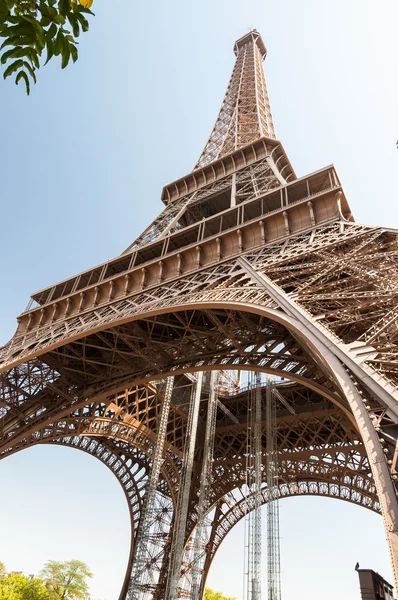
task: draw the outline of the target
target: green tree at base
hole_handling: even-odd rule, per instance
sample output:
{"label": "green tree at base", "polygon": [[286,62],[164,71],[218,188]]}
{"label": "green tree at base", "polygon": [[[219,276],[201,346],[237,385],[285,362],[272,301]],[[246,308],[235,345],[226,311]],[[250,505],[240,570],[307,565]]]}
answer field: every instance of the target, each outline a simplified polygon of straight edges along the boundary
{"label": "green tree at base", "polygon": [[51,598],[55,600],[83,600],[87,597],[89,590],[87,579],[93,577],[86,564],[78,560],[71,560],[66,562],[50,561],[47,562],[40,574],[45,581],[53,594]]}
{"label": "green tree at base", "polygon": [[0,600],[84,600],[88,598],[89,593],[89,589],[87,581],[92,575],[86,564],[78,560],[71,560],[66,562],[48,561],[41,572],[41,577],[26,576],[20,573],[7,573],[4,564],[0,561]]}
{"label": "green tree at base", "polygon": [[33,579],[18,573],[9,573],[0,577],[0,600],[53,600],[53,597],[42,579],[34,578]]}
{"label": "green tree at base", "polygon": [[205,588],[204,600],[236,600],[236,598],[232,597],[228,597],[224,596],[221,592],[215,591],[209,588]]}

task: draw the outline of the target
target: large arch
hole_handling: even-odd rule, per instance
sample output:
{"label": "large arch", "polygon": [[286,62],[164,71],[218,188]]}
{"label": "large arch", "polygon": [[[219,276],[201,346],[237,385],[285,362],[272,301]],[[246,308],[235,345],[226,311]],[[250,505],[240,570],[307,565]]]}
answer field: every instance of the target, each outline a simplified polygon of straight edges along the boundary
{"label": "large arch", "polygon": [[[228,324],[234,321],[238,313],[241,324],[246,322],[244,316],[248,315],[259,319],[262,324],[277,323],[289,336],[289,341],[298,344],[298,354],[290,350],[284,354],[264,352],[265,336],[243,347],[237,343],[233,344],[233,336],[226,333],[224,322],[219,333],[219,344],[224,340],[228,340],[228,349],[221,353],[222,344],[212,348],[206,355],[203,351],[190,358],[187,354],[188,343],[180,345],[178,349],[183,355],[175,354],[172,363],[155,364],[138,371],[113,375],[110,383],[107,371],[100,379],[92,377],[94,384],[75,395],[76,402],[71,405],[75,408],[89,402],[100,402],[125,386],[127,382],[143,383],[170,374],[193,372],[201,369],[234,368],[258,370],[278,374],[312,387],[321,385],[332,399],[342,407],[349,408],[364,442],[369,457],[383,511],[396,575],[397,547],[397,519],[394,490],[386,463],[378,458],[383,455],[371,418],[355,385],[358,379],[394,417],[396,409],[387,397],[382,382],[375,381],[368,373],[362,373],[359,365],[339,347],[338,342],[331,340],[327,332],[321,330],[304,314],[289,314],[271,306],[269,293],[258,287],[250,290],[252,302],[224,300],[201,300],[192,297],[189,302],[151,310],[134,318],[126,317],[108,330],[112,336],[123,337],[120,327],[138,321],[143,322],[166,316],[173,319],[175,315],[191,316],[193,312],[202,318],[226,316]],[[50,378],[49,389],[56,377],[54,373],[66,372],[65,361],[71,360],[70,351],[77,351],[73,344],[87,344],[86,349],[98,331],[93,330],[86,338],[74,336],[65,347],[57,343],[43,358],[54,366]],[[8,438],[12,445],[26,439],[26,430]],[[70,414],[71,404],[66,402],[67,406],[64,410],[58,408],[52,414],[59,416]],[[222,294],[237,297],[242,291],[223,289]],[[37,425],[37,419],[31,419],[30,430]],[[302,374],[312,370],[311,379]],[[56,347],[64,349],[61,353],[56,351]],[[191,343],[194,336],[186,336]],[[181,324],[185,332],[187,323]],[[321,383],[314,384],[317,378]]]}
{"label": "large arch", "polygon": [[[56,436],[39,441],[31,445],[50,445],[66,447],[86,453],[98,460],[110,470],[117,480],[123,491],[128,506],[130,525],[130,547],[126,571],[119,598],[123,600],[126,598],[134,556],[137,532],[139,527],[148,476],[150,469],[150,459],[151,453],[150,444],[153,448],[154,442],[150,439],[140,444],[131,444],[127,439],[119,438],[116,434],[112,437],[95,437],[82,433],[77,435],[61,437]],[[162,470],[162,476],[158,486],[157,494],[163,503],[164,509],[168,511],[170,516],[170,523],[173,516],[175,499],[174,488],[177,482],[169,480],[170,468],[167,452],[165,454],[165,460]],[[9,454],[22,451],[18,450]]]}
{"label": "large arch", "polygon": [[[306,437],[300,443],[297,436],[290,451],[288,442],[288,430],[294,425],[296,436],[300,434],[294,417],[283,418],[280,426],[281,445],[285,449],[281,456],[281,477],[289,480],[292,493],[302,494],[302,481],[315,477],[326,486],[332,496],[336,481],[345,481],[344,490],[350,490],[354,498],[362,498],[360,503],[371,508],[376,502],[373,480],[369,476],[371,467],[364,463],[365,457],[363,448],[357,441],[354,449],[349,449],[352,433],[345,437],[340,429],[344,422],[338,408],[319,411],[316,394],[305,388],[310,401],[309,408],[316,413],[302,422]],[[126,400],[124,393],[118,399],[112,396],[112,403],[98,416],[91,405],[71,417],[42,428],[31,436],[29,444],[46,443],[67,444],[85,451],[105,462],[118,478],[129,500],[132,468],[141,463],[147,470],[154,443],[154,438],[132,424],[137,421],[133,415],[129,415],[127,420],[122,420],[120,410]],[[216,469],[218,477],[213,488],[216,502],[222,502],[224,491],[234,488],[238,482],[243,483],[242,476],[244,467],[238,463],[226,469],[221,457],[226,450],[222,444],[216,457]],[[176,502],[173,492],[178,485],[178,466],[181,455],[175,454],[173,459],[166,451],[164,458],[160,491],[170,496]],[[315,446],[322,445],[322,438],[318,440],[323,418],[327,419],[329,447],[322,450]],[[137,501],[129,502],[135,532],[139,522],[139,512],[140,496]],[[230,410],[235,411],[245,405],[238,393],[237,397],[223,399]],[[133,555],[133,537],[126,577],[120,599],[124,598],[127,590]],[[218,424],[219,436],[231,427],[227,418]],[[306,443],[313,447],[312,454],[297,452],[296,446],[301,447]],[[173,446],[184,437],[183,430],[178,436],[174,436]],[[290,390],[291,384],[281,384],[279,389]],[[297,492],[293,491],[292,477],[297,485]],[[293,389],[289,392],[293,398],[298,392]],[[307,436],[312,426],[313,440]],[[140,399],[148,398],[148,394],[141,393]],[[140,495],[144,492],[144,488],[140,486]],[[145,483],[143,474],[141,485]],[[285,424],[286,432],[281,426]]]}
{"label": "large arch", "polygon": [[[204,589],[211,566],[216,554],[230,531],[250,512],[255,508],[254,492],[246,494],[242,488],[236,488],[221,498],[211,506],[206,517],[207,525],[207,551],[203,566],[204,575],[201,584]],[[367,509],[378,514],[382,511],[375,490],[372,497],[361,494],[360,490],[348,485],[341,484],[337,481],[331,482],[316,476],[308,479],[303,474],[302,478],[295,482],[289,482],[281,481],[277,487],[279,500],[298,496],[327,497],[344,501]],[[187,540],[185,549],[181,580],[180,584],[183,589],[189,590],[192,574],[192,558],[191,549],[195,528],[191,532]],[[261,491],[262,507],[268,503],[268,493],[265,484]]]}
{"label": "large arch", "polygon": [[44,442],[47,444],[67,446],[87,453],[102,462],[113,474],[117,479],[124,493],[127,503],[130,519],[130,546],[126,572],[121,590],[120,599],[125,598],[134,556],[136,534],[142,509],[142,501],[149,469],[148,461],[143,460],[143,455],[137,451],[133,454],[123,449],[123,451],[115,445],[111,439],[97,439],[86,436],[72,436]]}

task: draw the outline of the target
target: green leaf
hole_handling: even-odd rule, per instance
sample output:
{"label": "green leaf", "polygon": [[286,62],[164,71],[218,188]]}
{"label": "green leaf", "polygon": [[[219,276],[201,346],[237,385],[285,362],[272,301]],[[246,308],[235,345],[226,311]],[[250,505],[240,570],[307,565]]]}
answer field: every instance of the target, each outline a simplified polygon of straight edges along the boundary
{"label": "green leaf", "polygon": [[68,19],[72,28],[73,34],[75,38],[80,36],[80,30],[79,23],[75,14],[71,12],[71,13],[68,14]]}
{"label": "green leaf", "polygon": [[17,47],[14,51],[13,58],[21,58],[26,56],[29,57],[32,49],[29,47]]}
{"label": "green leaf", "polygon": [[78,59],[78,51],[77,47],[73,44],[71,44],[69,45],[72,61],[75,63]]}
{"label": "green leaf", "polygon": [[33,49],[29,47],[23,47],[17,46],[19,47],[13,48],[4,53],[1,58],[1,64],[5,64],[8,59],[11,58],[20,58],[25,56],[29,58],[31,58],[32,51]]}
{"label": "green leaf", "polygon": [[35,40],[35,44],[36,48],[39,50],[40,54],[41,52],[45,46],[45,31],[41,24],[37,22],[35,26],[35,34],[36,32]]}
{"label": "green leaf", "polygon": [[20,59],[19,59],[10,64],[5,70],[3,74],[3,78],[5,79],[21,67],[24,61]]}
{"label": "green leaf", "polygon": [[59,0],[58,5],[58,9],[61,15],[62,13],[65,17],[70,10],[71,6],[71,0]]}
{"label": "green leaf", "polygon": [[46,39],[53,38],[54,38],[57,33],[57,25],[56,27],[55,23],[52,23],[48,29],[46,33]]}
{"label": "green leaf", "polygon": [[81,25],[83,32],[87,32],[89,28],[89,24],[87,20],[82,14],[78,13],[76,14],[77,18],[79,21]]}
{"label": "green leaf", "polygon": [[63,44],[62,51],[62,59],[61,68],[63,69],[68,65],[70,58],[71,53],[70,52],[69,46],[66,42],[66,44]]}
{"label": "green leaf", "polygon": [[[15,24],[19,22],[19,17],[15,16],[10,13],[7,18],[7,22]],[[12,6],[11,9],[9,6],[9,10],[11,10]],[[7,0],[6,0],[6,4],[7,4]]]}
{"label": "green leaf", "polygon": [[15,82],[18,86],[20,80],[23,79],[25,83],[26,87],[26,92],[28,96],[30,93],[30,84],[29,79],[27,75],[24,71],[19,71],[19,72],[16,77]]}
{"label": "green leaf", "polygon": [[34,36],[36,33],[36,21],[29,18],[25,16],[21,16],[21,21],[11,27],[7,28],[11,36],[11,34],[23,36]]}
{"label": "green leaf", "polygon": [[61,32],[58,32],[55,42],[53,46],[53,53],[56,57],[57,56],[61,54],[62,47],[62,43],[63,37]]}
{"label": "green leaf", "polygon": [[9,58],[13,58],[15,57],[14,54],[19,48],[19,47],[17,48],[13,48],[3,53],[1,57],[1,64],[5,64],[6,62]]}
{"label": "green leaf", "polygon": [[43,16],[40,21],[40,25],[41,24],[43,28],[47,28],[50,25],[51,21],[49,17]]}
{"label": "green leaf", "polygon": [[29,73],[35,84],[36,84],[36,76],[34,70],[31,66],[30,64],[25,61],[23,61],[23,66]]}
{"label": "green leaf", "polygon": [[5,0],[0,0],[0,20],[4,21],[7,19],[9,12],[9,10]]}
{"label": "green leaf", "polygon": [[93,16],[95,16],[95,13],[90,10],[89,8],[83,7],[83,6],[79,4],[78,7],[78,11],[82,13],[89,14]]}
{"label": "green leaf", "polygon": [[40,10],[42,14],[53,20],[58,14],[57,10],[53,7],[54,2],[47,2],[47,3],[42,1],[41,3],[40,1]]}
{"label": "green leaf", "polygon": [[29,57],[31,61],[38,70],[40,68],[40,64],[38,55],[34,48],[31,48]]}
{"label": "green leaf", "polygon": [[52,40],[51,39],[47,39],[46,41],[47,53],[47,58],[44,64],[46,65],[51,59],[54,55],[54,45]]}
{"label": "green leaf", "polygon": [[13,36],[13,37],[6,39],[3,43],[0,48],[0,50],[7,46],[7,45],[20,46],[25,45],[29,45],[32,41],[31,39],[27,37]]}
{"label": "green leaf", "polygon": [[66,20],[65,16],[61,15],[62,14],[57,14],[57,15],[53,17],[53,21],[58,24],[63,25],[66,21]]}

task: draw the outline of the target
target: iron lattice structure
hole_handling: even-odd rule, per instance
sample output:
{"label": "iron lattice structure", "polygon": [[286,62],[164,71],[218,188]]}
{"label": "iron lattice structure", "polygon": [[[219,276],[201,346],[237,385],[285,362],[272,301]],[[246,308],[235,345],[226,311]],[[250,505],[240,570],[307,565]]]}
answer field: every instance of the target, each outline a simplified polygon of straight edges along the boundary
{"label": "iron lattice structure", "polygon": [[[119,257],[34,294],[25,312],[19,316],[16,335],[0,350],[0,455],[1,459],[37,443],[61,444],[82,450],[101,460],[114,472],[126,494],[131,516],[131,552],[120,600],[136,597],[136,584],[142,598],[189,597],[193,586],[200,597],[214,555],[231,527],[269,495],[265,485],[246,494],[247,404],[250,390],[240,386],[235,373],[248,370],[275,375],[277,472],[272,496],[317,495],[342,499],[382,514],[396,581],[398,566],[398,508],[396,495],[398,396],[398,232],[388,227],[366,226],[355,222],[333,165],[298,179],[281,144],[275,137],[262,65],[266,50],[259,34],[254,30],[235,43],[236,64],[217,122],[193,172],[163,188],[164,209],[154,221]],[[261,424],[262,449],[267,447],[266,386],[260,384]],[[204,465],[211,485],[200,484]],[[211,388],[209,370],[221,373]],[[260,471],[266,481],[266,451]]]}

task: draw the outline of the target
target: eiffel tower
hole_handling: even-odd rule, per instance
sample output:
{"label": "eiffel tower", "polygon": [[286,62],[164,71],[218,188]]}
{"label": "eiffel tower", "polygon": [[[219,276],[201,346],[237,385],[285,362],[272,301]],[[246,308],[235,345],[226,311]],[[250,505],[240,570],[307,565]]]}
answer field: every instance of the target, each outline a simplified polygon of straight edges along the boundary
{"label": "eiffel tower", "polygon": [[[274,130],[263,67],[266,47],[255,29],[234,43],[236,61],[223,103],[207,144],[192,172],[164,187],[162,194],[164,209],[142,234],[118,257],[33,294],[26,310],[19,317],[15,335],[0,351],[0,455],[1,459],[36,444],[59,444],[90,453],[111,469],[125,492],[131,516],[131,546],[128,567],[120,598],[167,599],[200,597],[215,553],[232,527],[253,508],[255,500],[246,485],[248,403],[251,392],[238,374],[254,371],[260,400],[262,447],[266,447],[266,388],[261,373],[275,378],[278,469],[275,494],[280,498],[299,495],[331,496],[382,514],[396,582],[398,574],[397,435],[398,409],[398,230],[356,223],[333,165],[298,179]],[[271,490],[261,486],[261,502],[266,503]]]}

